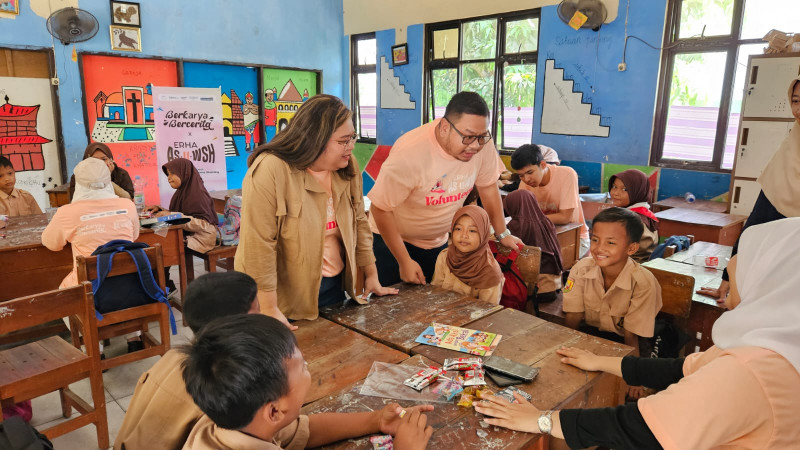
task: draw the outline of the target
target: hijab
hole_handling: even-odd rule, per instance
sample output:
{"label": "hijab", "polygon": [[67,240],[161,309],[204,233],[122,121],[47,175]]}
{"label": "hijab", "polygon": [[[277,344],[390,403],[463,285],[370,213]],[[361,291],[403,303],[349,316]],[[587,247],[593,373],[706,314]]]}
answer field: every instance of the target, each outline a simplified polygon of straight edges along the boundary
{"label": "hijab", "polygon": [[651,231],[656,231],[658,228],[658,220],[655,215],[650,209],[648,202],[650,199],[650,184],[649,179],[645,173],[636,169],[629,169],[611,176],[608,187],[609,193],[616,179],[620,179],[624,185],[629,196],[630,204],[627,208],[638,214],[644,225]]}
{"label": "hijab", "polygon": [[447,252],[447,264],[451,272],[460,280],[469,286],[476,289],[484,289],[493,287],[501,283],[504,278],[500,268],[493,255],[488,243],[490,235],[490,223],[488,215],[482,208],[474,205],[470,205],[460,208],[455,214],[451,224],[451,233],[460,218],[465,215],[471,218],[476,224],[480,240],[479,247],[475,251],[463,253],[454,246],[449,246]]}
{"label": "hijab", "polygon": [[106,163],[101,160],[94,158],[88,158],[77,164],[74,170],[75,190],[72,203],[89,200],[98,200],[114,198],[118,198],[115,194],[111,180],[111,176]]}
{"label": "hijab", "polygon": [[558,241],[555,227],[550,220],[541,210],[533,193],[522,189],[509,193],[504,199],[504,208],[506,212],[513,219],[506,225],[512,234],[520,239],[527,245],[540,247],[542,254],[540,273],[560,275],[563,270],[560,245]]}
{"label": "hijab", "polygon": [[543,160],[550,164],[559,165],[560,161],[557,152],[553,148],[539,144],[538,145],[542,155],[542,160]]}
{"label": "hijab", "polygon": [[168,174],[168,171],[179,177],[181,181],[180,187],[176,190],[171,199],[169,207],[169,211],[174,211],[206,221],[215,226],[218,224],[218,218],[213,206],[213,200],[205,187],[202,179],[199,173],[193,164],[188,159],[182,158],[177,158],[168,162],[162,166],[163,173]]}
{"label": "hijab", "polygon": [[[790,133],[783,141],[759,177],[758,181],[765,196],[781,214],[787,217],[800,217],[800,120],[796,120]],[[800,79],[800,75],[791,81],[788,92],[790,106],[792,95],[795,85]]]}
{"label": "hijab", "polygon": [[[134,186],[130,176],[127,171],[114,164],[114,168],[111,174],[111,181],[124,191],[128,193],[131,200],[134,196]],[[109,159],[114,160],[113,155],[109,147],[106,144],[94,142],[96,143],[90,143],[86,148],[83,157],[84,160],[92,157],[93,154],[98,150],[104,153]],[[75,186],[75,180],[73,175],[70,181],[70,197],[74,196]]]}
{"label": "hijab", "polygon": [[774,351],[787,359],[800,373],[800,279],[797,275],[797,268],[800,264],[800,218],[788,218],[749,227],[742,233],[739,242],[735,279],[741,301],[736,308],[723,314],[713,326],[712,337],[715,345],[722,349],[727,349],[746,346],[755,346]]}

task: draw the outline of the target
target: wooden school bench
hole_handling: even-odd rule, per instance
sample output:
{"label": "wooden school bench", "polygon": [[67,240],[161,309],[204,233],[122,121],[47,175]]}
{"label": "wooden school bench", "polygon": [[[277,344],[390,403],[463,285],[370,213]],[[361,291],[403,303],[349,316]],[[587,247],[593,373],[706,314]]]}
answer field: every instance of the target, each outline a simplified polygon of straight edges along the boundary
{"label": "wooden school bench", "polygon": [[234,259],[238,245],[231,245],[227,246],[218,246],[205,253],[197,252],[187,247],[185,249],[187,279],[189,283],[195,278],[194,271],[193,257],[197,257],[204,261],[204,265],[206,273],[216,272],[217,267],[221,267],[229,271],[233,271]]}
{"label": "wooden school bench", "polygon": [[672,208],[655,214],[659,221],[659,237],[664,238],[675,235],[694,235],[697,241],[703,241],[726,245],[733,245],[739,237],[747,217],[743,216],[684,208]]}
{"label": "wooden school bench", "polygon": [[69,182],[56,187],[46,190],[49,198],[50,206],[56,208],[70,203],[69,192]]}
{"label": "wooden school bench", "polygon": [[215,212],[219,213],[224,215],[224,209],[226,201],[229,197],[237,195],[242,196],[242,189],[234,189],[230,190],[226,190],[214,191],[208,192],[213,199]]}
{"label": "wooden school bench", "polygon": [[675,197],[671,197],[652,204],[652,210],[654,213],[663,211],[674,208],[679,208],[690,209],[720,213],[727,213],[728,209],[728,204],[726,203],[707,200],[696,200],[693,202],[687,202],[684,197],[677,196]]}

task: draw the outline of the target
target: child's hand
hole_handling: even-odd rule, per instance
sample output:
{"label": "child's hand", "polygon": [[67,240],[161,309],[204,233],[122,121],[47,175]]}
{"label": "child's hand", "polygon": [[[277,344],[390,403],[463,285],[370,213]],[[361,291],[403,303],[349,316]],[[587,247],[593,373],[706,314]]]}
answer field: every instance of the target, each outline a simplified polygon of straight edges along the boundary
{"label": "child's hand", "polygon": [[405,409],[396,403],[390,403],[381,410],[379,412],[379,428],[382,433],[387,434],[394,435],[398,432],[398,428],[404,420],[414,412],[432,411],[435,408],[431,405],[422,405],[413,407],[405,408],[406,413],[402,419],[400,416],[401,412]]}
{"label": "child's hand", "polygon": [[434,429],[430,426],[427,426],[427,416],[419,411],[418,407],[412,411],[409,409],[401,420],[393,439],[393,446],[398,450],[421,450],[426,448]]}
{"label": "child's hand", "polygon": [[486,423],[518,431],[536,433],[540,433],[538,424],[538,420],[542,412],[518,393],[514,393],[514,397],[518,402],[510,403],[504,398],[496,396],[486,396],[482,401],[474,403],[475,411],[493,418],[483,419]]}
{"label": "child's hand", "polygon": [[633,400],[637,400],[645,397],[648,395],[647,388],[640,386],[628,386],[627,392],[626,394],[629,399]]}
{"label": "child's hand", "polygon": [[572,365],[583,370],[592,371],[596,371],[601,370],[598,356],[589,351],[573,347],[567,348],[565,347],[557,350],[557,353],[562,356],[561,362],[567,364]]}
{"label": "child's hand", "polygon": [[152,213],[153,214],[154,214],[161,210],[160,206],[156,205],[146,206],[145,211]]}

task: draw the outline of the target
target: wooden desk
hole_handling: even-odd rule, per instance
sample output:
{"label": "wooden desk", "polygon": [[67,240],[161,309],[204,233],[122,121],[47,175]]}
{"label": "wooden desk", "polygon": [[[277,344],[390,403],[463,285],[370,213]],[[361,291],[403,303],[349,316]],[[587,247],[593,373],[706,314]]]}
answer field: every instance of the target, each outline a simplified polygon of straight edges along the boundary
{"label": "wooden desk", "polygon": [[672,208],[655,214],[660,221],[659,230],[659,237],[668,237],[674,235],[686,235],[691,234],[695,236],[696,241],[703,241],[727,245],[734,245],[740,234],[747,216],[742,216],[683,208]]}
{"label": "wooden desk", "polygon": [[242,189],[234,189],[230,190],[212,191],[209,193],[212,198],[214,202],[214,208],[216,212],[220,214],[224,214],[224,209],[227,198],[236,195],[242,195]]}
{"label": "wooden desk", "polygon": [[[433,411],[425,413],[427,417],[427,424],[433,427],[434,432],[428,445],[429,449],[443,449],[486,448],[509,450],[518,449],[544,449],[548,440],[546,436],[536,434],[516,432],[497,427],[482,428],[479,423],[483,418],[471,408],[460,407],[455,404],[457,399],[450,403],[435,403]],[[302,410],[302,414],[333,412],[348,413],[374,411],[383,408],[388,402],[396,400],[359,394],[364,381],[360,381],[331,395],[305,406]],[[327,449],[373,449],[367,436],[336,443],[320,448]],[[441,365],[422,356],[414,356],[402,362],[401,365],[423,368],[433,365]],[[413,406],[418,403],[402,400],[396,402],[405,407]],[[477,436],[476,430],[485,430],[488,435],[483,438]],[[496,393],[498,388],[492,385]]]}
{"label": "wooden desk", "polygon": [[462,326],[502,309],[502,306],[488,303],[431,285],[412,285],[403,283],[393,286],[400,289],[400,293],[394,296],[374,297],[368,305],[358,305],[352,300],[341,306],[332,306],[321,309],[319,314],[326,318],[398,350],[408,353],[417,345],[414,341],[432,322],[440,322],[457,326]]}
{"label": "wooden desk", "polygon": [[597,214],[603,210],[609,208],[614,207],[613,203],[598,202],[588,201],[581,201],[581,205],[584,215],[584,219],[587,221],[592,221]]}
{"label": "wooden desk", "polygon": [[59,207],[70,203],[69,192],[69,183],[67,183],[47,190],[46,191],[49,197],[50,205],[52,207]]}
{"label": "wooden desk", "polygon": [[732,253],[733,246],[730,246],[701,241],[693,243],[688,250],[678,252],[665,259],[688,264],[693,264],[693,260],[694,256],[716,256],[719,260],[718,270],[722,270],[726,268]]}
{"label": "wooden desk", "polygon": [[563,225],[555,225],[558,240],[561,248],[562,264],[564,270],[570,269],[580,258],[580,237],[582,224],[578,223],[571,223]]}
{"label": "wooden desk", "polygon": [[298,347],[303,354],[311,374],[312,384],[303,403],[310,403],[340,390],[355,382],[365,379],[375,361],[390,363],[398,363],[408,358],[407,354],[390,348],[344,327],[322,318],[311,321],[304,320],[293,323],[300,328],[294,332],[298,342]]}
{"label": "wooden desk", "polygon": [[727,213],[728,209],[728,205],[727,203],[704,200],[697,200],[691,203],[686,201],[684,197],[677,196],[668,198],[655,203],[651,206],[654,213],[674,208],[679,208],[690,209],[720,213]]}
{"label": "wooden desk", "polygon": [[[713,344],[711,331],[715,322],[726,309],[713,298],[695,293],[702,287],[717,288],[722,280],[722,270],[704,268],[681,262],[665,259],[658,259],[641,264],[646,267],[650,267],[694,277],[695,283],[690,314],[687,326],[692,334],[690,338],[694,341],[695,350],[703,351],[708,349]],[[689,252],[691,249],[677,254]]]}
{"label": "wooden desk", "polygon": [[[46,214],[10,218],[6,238],[0,238],[0,287],[0,301],[16,298],[58,288],[62,280],[73,268],[72,252],[69,243],[62,251],[52,252],[41,244],[41,235],[48,223]],[[184,253],[183,226],[171,226],[166,237],[157,236],[151,229],[141,229],[138,241],[150,244],[159,243],[162,247],[165,266],[179,265],[181,293],[186,291],[186,271]]]}

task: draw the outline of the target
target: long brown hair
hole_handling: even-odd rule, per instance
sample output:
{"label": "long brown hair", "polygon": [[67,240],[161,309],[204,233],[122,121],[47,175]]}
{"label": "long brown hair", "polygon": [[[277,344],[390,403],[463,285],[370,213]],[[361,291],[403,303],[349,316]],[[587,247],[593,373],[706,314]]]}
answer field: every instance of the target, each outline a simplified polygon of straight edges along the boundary
{"label": "long brown hair", "polygon": [[[248,159],[248,167],[261,154],[265,152],[274,154],[295,169],[304,170],[308,168],[320,157],[334,132],[338,128],[351,118],[351,112],[338,97],[321,94],[310,98],[301,106],[289,123],[288,127],[278,133],[273,140],[256,148]],[[355,176],[354,157],[346,167],[336,171],[343,178],[348,180]]]}

